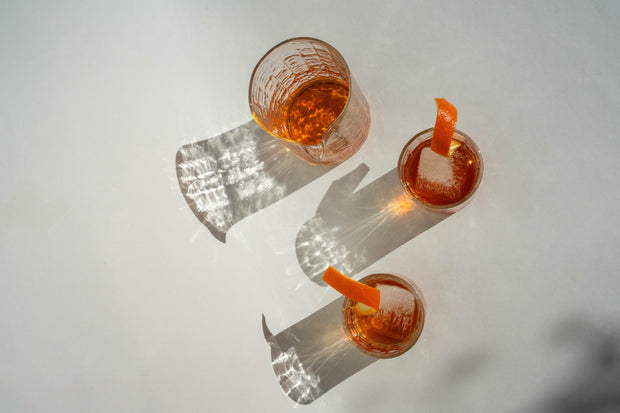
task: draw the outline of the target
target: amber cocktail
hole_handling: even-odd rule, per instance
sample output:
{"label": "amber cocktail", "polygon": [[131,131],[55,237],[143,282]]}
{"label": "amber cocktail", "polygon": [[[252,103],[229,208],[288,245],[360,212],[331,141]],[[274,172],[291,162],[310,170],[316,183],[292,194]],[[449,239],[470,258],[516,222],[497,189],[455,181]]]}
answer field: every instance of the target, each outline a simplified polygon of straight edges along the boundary
{"label": "amber cocktail", "polygon": [[404,278],[390,274],[373,274],[361,279],[360,282],[378,289],[381,295],[381,301],[378,311],[351,299],[346,299],[343,306],[344,326],[345,332],[354,344],[366,354],[379,358],[391,358],[401,355],[411,348],[417,341],[423,328],[425,316],[425,310],[422,295],[414,284]]}
{"label": "amber cocktail", "polygon": [[464,133],[458,130],[454,131],[450,156],[443,156],[431,150],[431,140],[433,133],[433,127],[416,135],[406,144],[400,156],[398,164],[398,171],[401,182],[406,192],[430,209],[441,210],[451,212],[461,208],[470,200],[480,183],[483,172],[483,163],[479,149],[472,139]]}
{"label": "amber cocktail", "polygon": [[283,141],[302,158],[312,163],[327,164],[339,163],[353,155],[365,141],[370,125],[370,110],[367,102],[352,76],[342,55],[332,46],[318,39],[304,37],[286,40],[269,50],[256,66],[252,74],[249,89],[249,104],[254,118],[261,128]]}

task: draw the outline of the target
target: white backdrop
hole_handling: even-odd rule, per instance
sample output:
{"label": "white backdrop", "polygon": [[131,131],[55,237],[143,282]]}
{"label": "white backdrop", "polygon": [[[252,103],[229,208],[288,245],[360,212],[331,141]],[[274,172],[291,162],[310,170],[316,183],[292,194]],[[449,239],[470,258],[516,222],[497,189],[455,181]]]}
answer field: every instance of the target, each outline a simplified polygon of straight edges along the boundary
{"label": "white backdrop", "polygon": [[[522,412],[617,411],[620,380],[620,247],[618,135],[620,104],[620,3],[614,1],[462,2],[415,1],[265,2],[238,1],[11,2],[0,5],[0,412],[177,412],[316,411]],[[395,167],[401,148],[412,135],[433,125],[436,97],[447,97],[459,110],[458,128],[474,138],[483,152],[486,175],[472,204],[422,233],[360,272],[355,278],[375,272],[407,273],[421,288],[428,304],[425,328],[417,345],[401,358],[373,363],[306,406],[298,406],[284,394],[276,379],[261,325],[262,313],[275,334],[336,300],[338,294],[307,279],[294,253],[297,231],[312,217],[331,183],[364,164],[370,169],[359,186],[364,187]],[[216,240],[192,213],[179,190],[174,155],[184,145],[219,135],[252,119],[247,104],[248,79],[256,62],[272,45],[295,36],[313,36],[329,42],[343,54],[371,106],[372,123],[368,140],[356,155],[284,199],[240,221],[229,230],[226,244]]]}

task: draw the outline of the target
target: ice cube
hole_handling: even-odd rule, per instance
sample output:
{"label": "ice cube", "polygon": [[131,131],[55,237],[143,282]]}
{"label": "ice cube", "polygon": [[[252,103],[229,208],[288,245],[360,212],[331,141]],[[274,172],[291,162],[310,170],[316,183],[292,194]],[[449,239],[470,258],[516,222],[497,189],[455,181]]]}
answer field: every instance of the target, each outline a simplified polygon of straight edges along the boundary
{"label": "ice cube", "polygon": [[389,337],[400,340],[407,338],[411,333],[413,329],[414,313],[416,304],[414,295],[410,291],[394,285],[380,284],[375,287],[380,290],[380,304],[379,309],[374,318],[372,324],[382,334]]}
{"label": "ice cube", "polygon": [[432,151],[429,146],[421,150],[418,169],[418,173],[414,185],[414,189],[416,192],[442,198],[450,202],[455,202],[461,199],[464,195],[465,177],[465,173],[467,169],[467,155],[461,151],[457,150],[449,157],[445,157]]}

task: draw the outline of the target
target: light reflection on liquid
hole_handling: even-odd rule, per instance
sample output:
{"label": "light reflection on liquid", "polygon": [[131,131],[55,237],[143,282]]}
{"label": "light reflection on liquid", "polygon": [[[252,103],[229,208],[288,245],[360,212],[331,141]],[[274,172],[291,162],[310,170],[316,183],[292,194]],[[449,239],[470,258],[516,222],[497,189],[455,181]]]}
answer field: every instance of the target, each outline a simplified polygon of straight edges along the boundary
{"label": "light reflection on liquid", "polygon": [[296,251],[299,263],[304,272],[311,280],[320,285],[324,285],[321,279],[323,272],[330,265],[352,276],[375,262],[406,242],[447,217],[448,215],[430,212],[420,207],[404,192],[396,169],[391,170],[373,182],[361,188],[355,189],[368,171],[368,167],[362,164],[345,176],[333,182],[318,206],[315,216],[306,222],[299,230],[296,241]]}

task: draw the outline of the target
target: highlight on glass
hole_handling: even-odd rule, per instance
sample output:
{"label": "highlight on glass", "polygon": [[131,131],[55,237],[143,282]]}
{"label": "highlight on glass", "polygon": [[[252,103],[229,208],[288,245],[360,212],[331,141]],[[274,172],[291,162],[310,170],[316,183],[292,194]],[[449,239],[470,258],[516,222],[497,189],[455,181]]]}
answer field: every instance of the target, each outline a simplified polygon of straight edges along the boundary
{"label": "highlight on glass", "polygon": [[403,354],[413,347],[420,337],[424,325],[425,315],[425,307],[423,298],[419,289],[415,284],[403,277],[392,274],[371,274],[358,281],[353,280],[329,266],[323,277],[324,281],[346,297],[343,306],[343,327],[346,334],[353,344],[361,351],[375,358],[393,358]]}
{"label": "highlight on glass", "polygon": [[249,91],[249,104],[253,117],[258,125],[273,136],[285,142],[298,156],[313,164],[334,164],[342,162],[357,152],[366,139],[370,125],[370,108],[341,54],[332,46],[320,40],[307,37],[300,37],[287,40],[275,46],[260,59],[251,76]]}
{"label": "highlight on glass", "polygon": [[403,187],[408,194],[429,209],[446,212],[453,212],[463,207],[470,201],[481,182],[483,173],[483,160],[479,149],[475,142],[465,133],[456,129],[457,112],[455,107],[444,99],[436,99],[438,106],[438,111],[435,127],[423,131],[417,134],[404,146],[398,161],[398,171],[400,180]]}

